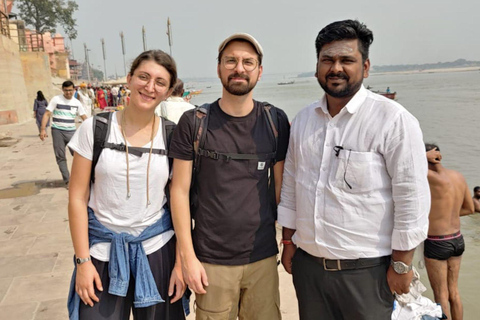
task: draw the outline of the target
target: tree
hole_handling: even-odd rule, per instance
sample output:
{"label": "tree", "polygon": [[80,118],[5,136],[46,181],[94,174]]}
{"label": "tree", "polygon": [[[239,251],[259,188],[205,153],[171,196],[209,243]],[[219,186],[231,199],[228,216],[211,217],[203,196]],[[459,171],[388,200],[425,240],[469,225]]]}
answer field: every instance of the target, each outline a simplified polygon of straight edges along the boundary
{"label": "tree", "polygon": [[57,26],[61,26],[65,31],[67,36],[71,39],[75,39],[77,35],[76,26],[76,19],[73,18],[73,13],[78,9],[78,5],[75,1],[71,0],[17,0],[18,8],[20,11],[20,17],[24,20],[27,25],[33,26],[38,33],[50,32],[55,34]]}
{"label": "tree", "polygon": [[103,75],[103,71],[93,68],[92,67],[93,78],[97,80],[98,81],[103,81],[104,77]]}

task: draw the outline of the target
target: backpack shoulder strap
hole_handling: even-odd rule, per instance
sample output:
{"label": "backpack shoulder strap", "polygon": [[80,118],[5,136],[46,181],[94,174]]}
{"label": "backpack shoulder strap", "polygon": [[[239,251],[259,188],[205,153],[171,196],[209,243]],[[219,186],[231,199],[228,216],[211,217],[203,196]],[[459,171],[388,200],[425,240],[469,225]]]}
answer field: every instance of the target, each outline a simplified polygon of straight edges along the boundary
{"label": "backpack shoulder strap", "polygon": [[198,170],[199,164],[199,158],[198,153],[200,148],[204,146],[205,140],[208,124],[209,113],[211,104],[206,103],[200,106],[196,106],[194,113],[194,125],[193,148],[193,164],[192,171],[191,188],[193,188],[194,183],[196,175]]}
{"label": "backpack shoulder strap", "polygon": [[[160,117],[161,119],[163,133],[163,137],[165,146],[166,155],[168,156],[171,142],[176,125],[175,123],[163,117]],[[165,187],[165,193],[167,200],[166,206],[170,208],[170,177]],[[172,171],[173,165],[173,158],[169,157],[168,157],[169,169],[169,175]]]}
{"label": "backpack shoulder strap", "polygon": [[275,217],[277,220],[277,209],[275,185],[275,176],[273,168],[275,164],[276,160],[276,153],[278,149],[278,117],[277,110],[274,106],[267,102],[262,102],[263,108],[266,115],[266,120],[271,128],[271,132],[273,136],[275,145],[274,153],[275,155],[273,158],[270,171],[268,192],[270,200],[271,205],[275,213]]}
{"label": "backpack shoulder strap", "polygon": [[267,102],[262,102],[263,108],[266,115],[266,118],[274,138],[275,144],[275,152],[277,151],[278,141],[278,117],[277,110],[274,106]]}
{"label": "backpack shoulder strap", "polygon": [[199,148],[204,146],[205,140],[208,124],[209,113],[210,109],[210,105],[211,104],[207,103],[202,105],[195,108],[194,117],[194,152],[196,156]]}
{"label": "backpack shoulder strap", "polygon": [[164,117],[160,117],[162,121],[163,139],[164,139],[165,149],[168,152],[173,133],[176,127],[176,124],[172,121],[168,120]]}
{"label": "backpack shoulder strap", "polygon": [[[163,136],[166,153],[167,157],[168,156],[170,147],[170,145],[176,125],[175,123],[163,117],[161,117],[162,124]],[[168,159],[169,163],[169,169],[170,173],[172,171],[173,159],[169,157]]]}
{"label": "backpack shoulder strap", "polygon": [[93,123],[94,142],[93,145],[93,155],[92,160],[91,175],[90,179],[91,183],[95,183],[95,168],[98,162],[101,153],[104,147],[104,143],[108,138],[110,130],[112,116],[112,112],[103,112],[105,113],[100,113],[94,116]]}

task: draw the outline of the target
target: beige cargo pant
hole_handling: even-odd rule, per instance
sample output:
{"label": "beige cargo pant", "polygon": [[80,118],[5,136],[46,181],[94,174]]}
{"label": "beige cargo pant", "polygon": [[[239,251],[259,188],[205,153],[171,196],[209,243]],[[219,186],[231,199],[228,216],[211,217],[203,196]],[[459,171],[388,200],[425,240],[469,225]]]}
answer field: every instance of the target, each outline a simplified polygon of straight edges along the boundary
{"label": "beige cargo pant", "polygon": [[202,263],[205,269],[208,279],[209,285],[206,289],[207,293],[202,295],[196,295],[196,320],[237,320],[260,320],[281,320],[279,290],[279,280],[277,266],[276,255],[250,264],[236,266],[214,265],[215,264]]}

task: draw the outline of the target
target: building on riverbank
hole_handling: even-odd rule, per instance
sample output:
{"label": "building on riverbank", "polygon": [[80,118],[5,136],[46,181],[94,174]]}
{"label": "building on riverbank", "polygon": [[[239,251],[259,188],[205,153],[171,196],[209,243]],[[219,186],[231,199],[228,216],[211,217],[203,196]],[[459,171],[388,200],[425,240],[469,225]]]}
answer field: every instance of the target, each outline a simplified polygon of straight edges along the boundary
{"label": "building on riverbank", "polygon": [[[24,22],[16,19],[16,15],[11,13],[12,1],[0,0],[0,125],[5,124],[23,122],[31,118],[34,99],[37,91],[41,90],[49,100],[57,93],[52,82],[52,76],[67,79],[71,77],[70,70],[69,53],[65,46],[64,37],[59,34],[52,35],[48,33],[40,34],[26,28]],[[12,16],[16,20],[11,20]]]}

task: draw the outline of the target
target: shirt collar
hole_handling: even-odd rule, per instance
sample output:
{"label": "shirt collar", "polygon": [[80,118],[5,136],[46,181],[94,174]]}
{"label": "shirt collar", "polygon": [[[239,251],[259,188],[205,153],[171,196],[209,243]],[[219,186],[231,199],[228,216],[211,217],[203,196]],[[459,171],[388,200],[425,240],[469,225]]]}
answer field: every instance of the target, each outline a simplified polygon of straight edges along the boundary
{"label": "shirt collar", "polygon": [[[346,104],[345,108],[349,113],[354,114],[363,103],[364,102],[366,98],[368,93],[366,88],[362,84],[360,88],[357,92],[347,104]],[[316,108],[320,108],[325,114],[329,114],[328,110],[327,103],[326,95],[324,95],[322,99],[322,100],[319,101],[319,106]]]}

